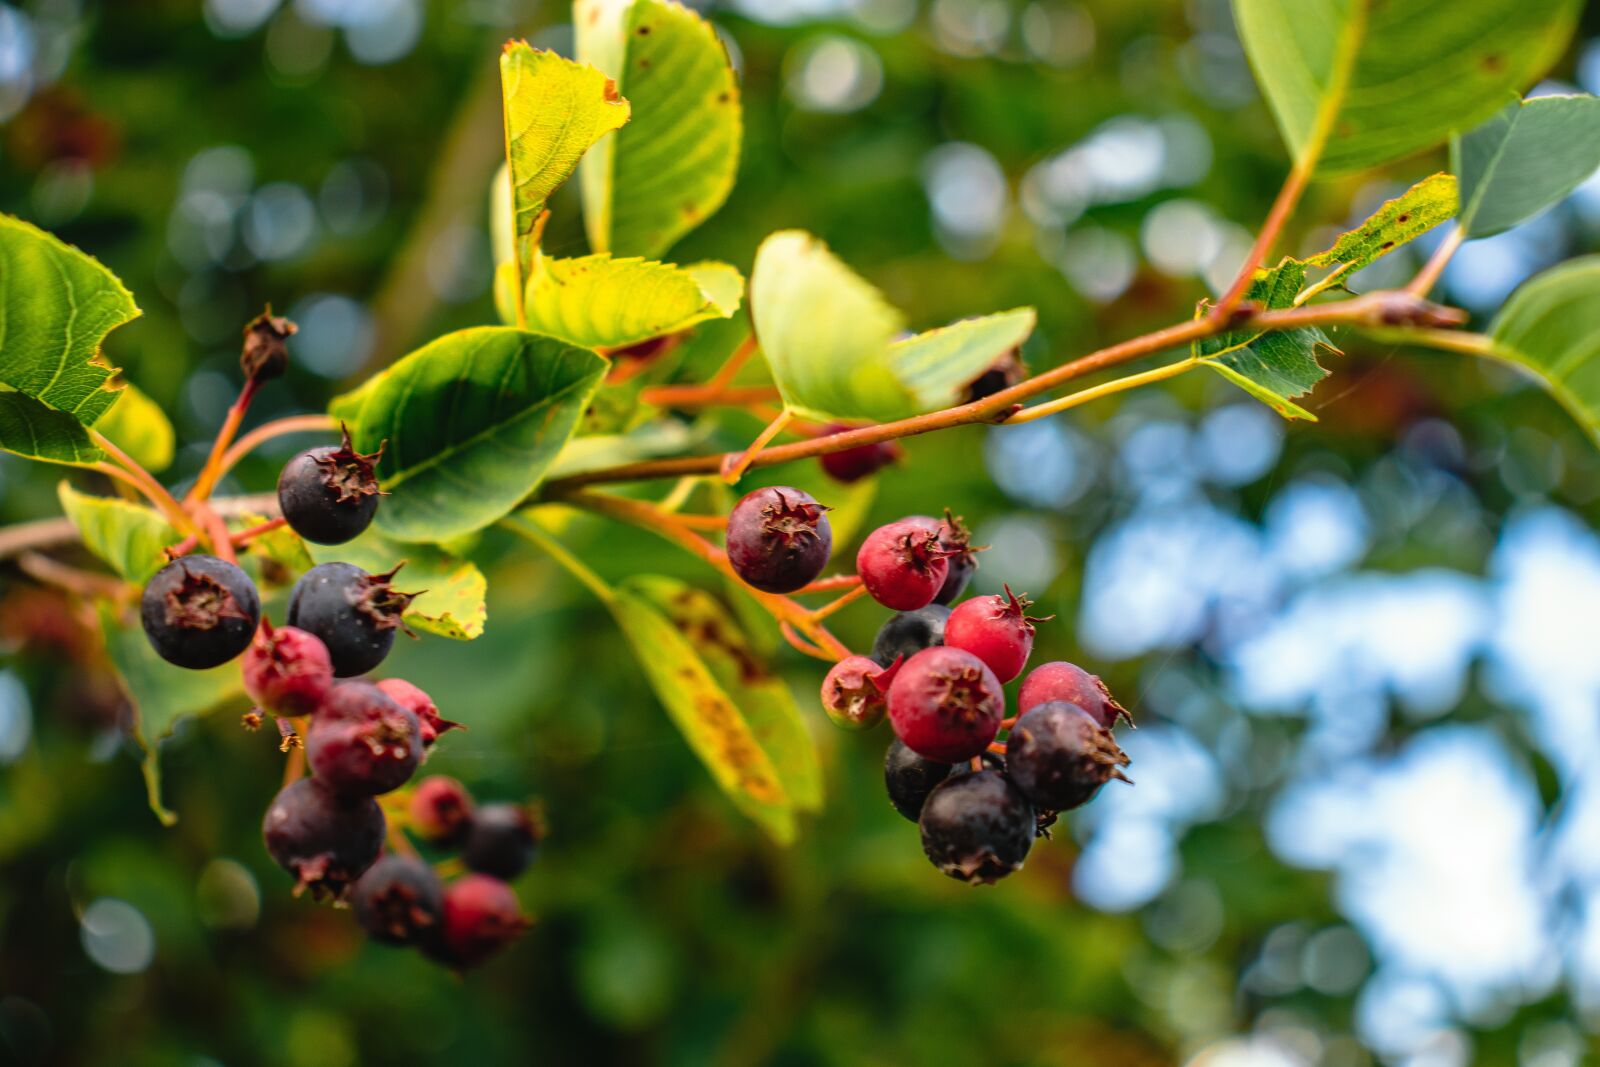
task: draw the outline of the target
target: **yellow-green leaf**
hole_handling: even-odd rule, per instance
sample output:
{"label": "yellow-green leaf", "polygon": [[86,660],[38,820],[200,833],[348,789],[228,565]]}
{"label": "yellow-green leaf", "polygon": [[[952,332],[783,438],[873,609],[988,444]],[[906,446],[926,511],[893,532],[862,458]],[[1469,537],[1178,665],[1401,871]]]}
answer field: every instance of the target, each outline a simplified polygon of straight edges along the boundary
{"label": "yellow-green leaf", "polygon": [[575,259],[558,259],[539,255],[526,288],[525,312],[527,328],[587,348],[616,348],[679,331],[713,318],[726,318],[737,312],[743,293],[742,279],[734,269],[722,264],[703,264],[693,269],[636,258],[620,259],[602,253]]}
{"label": "yellow-green leaf", "polygon": [[[1249,326],[1192,344],[1193,357],[1289,419],[1318,420],[1308,411],[1290,400],[1308,393],[1327,373],[1318,360],[1320,352],[1339,353],[1319,328],[1304,328],[1282,331],[1264,331]],[[1276,267],[1256,271],[1245,298],[1270,310],[1291,307],[1304,284],[1306,270],[1304,262],[1286,258]]]}
{"label": "yellow-green leaf", "polygon": [[118,394],[119,399],[95,425],[95,429],[127,453],[142,466],[153,473],[163,471],[172,463],[175,453],[175,434],[173,426],[163,410],[149,396],[130,384],[124,384]]}
{"label": "yellow-green leaf", "polygon": [[963,320],[895,342],[890,347],[888,359],[896,375],[911,391],[920,410],[933,410],[954,405],[962,399],[966,387],[1006,352],[1019,348],[1034,331],[1037,313],[1031,308],[1020,308],[981,317]]}
{"label": "yellow-green leaf", "polygon": [[32,459],[74,466],[88,466],[105,459],[106,455],[89,437],[87,429],[72,415],[52,409],[30,396],[0,386],[0,449]]}
{"label": "yellow-green leaf", "polygon": [[148,507],[115,497],[103,497],[80,493],[63,480],[58,487],[58,494],[63,510],[76,529],[83,544],[89,551],[112,567],[117,574],[128,581],[142,584],[165,563],[163,549],[182,539],[160,514]]}
{"label": "yellow-green leaf", "polygon": [[[1329,250],[1304,260],[1309,266],[1337,266],[1336,276],[1345,278],[1455,215],[1458,207],[1458,184],[1453,174],[1437,173],[1417,183],[1400,196],[1386,202],[1359,227],[1341,235]],[[1325,279],[1318,287],[1325,288],[1329,282]]]}

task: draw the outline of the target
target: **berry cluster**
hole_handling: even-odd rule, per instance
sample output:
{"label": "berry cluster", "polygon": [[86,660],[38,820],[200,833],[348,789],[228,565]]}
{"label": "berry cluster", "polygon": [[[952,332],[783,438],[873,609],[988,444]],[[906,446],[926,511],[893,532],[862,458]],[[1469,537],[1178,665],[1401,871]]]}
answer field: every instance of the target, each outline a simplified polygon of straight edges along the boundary
{"label": "berry cluster", "polygon": [[[1098,678],[1067,662],[1041,664],[1021,681],[1015,717],[1008,717],[1004,685],[1022,676],[1032,651],[1036,627],[1028,599],[1011,591],[960,600],[977,566],[976,551],[962,522],[947,512],[943,520],[917,515],[881,526],[866,537],[856,555],[856,575],[868,596],[897,612],[879,629],[870,655],[850,655],[833,664],[822,684],[821,703],[832,721],[850,730],[868,729],[887,717],[896,736],[885,758],[885,780],[891,802],[902,815],[919,823],[924,851],[939,870],[970,883],[991,883],[1020,868],[1036,836],[1044,836],[1059,814],[1086,802],[1130,762],[1111,735],[1117,720],[1128,716]],[[749,493],[733,510],[727,529],[727,559],[745,582],[767,592],[795,592],[815,581],[829,560],[832,538],[824,507],[800,489],[772,486]]]}

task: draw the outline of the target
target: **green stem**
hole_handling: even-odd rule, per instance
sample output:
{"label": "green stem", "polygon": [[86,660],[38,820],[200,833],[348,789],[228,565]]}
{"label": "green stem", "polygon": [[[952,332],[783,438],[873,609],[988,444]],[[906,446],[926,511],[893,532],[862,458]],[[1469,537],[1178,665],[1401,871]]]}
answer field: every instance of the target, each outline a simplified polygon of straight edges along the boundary
{"label": "green stem", "polygon": [[1012,425],[1033,421],[1112,394],[1177,376],[1198,365],[1197,357],[1191,356],[1177,362],[1135,374],[1129,375],[1082,390],[1046,403],[1027,408],[1010,418],[1007,424]]}

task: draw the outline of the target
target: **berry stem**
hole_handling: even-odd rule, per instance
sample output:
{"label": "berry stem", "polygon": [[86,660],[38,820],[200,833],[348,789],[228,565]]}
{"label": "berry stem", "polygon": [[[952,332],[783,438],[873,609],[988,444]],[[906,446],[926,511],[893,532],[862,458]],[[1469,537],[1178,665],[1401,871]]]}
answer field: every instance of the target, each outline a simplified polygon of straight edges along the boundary
{"label": "berry stem", "polygon": [[17,556],[17,566],[28,576],[41,583],[55,586],[85,598],[117,598],[130,590],[129,584],[107,575],[82,570],[57,561],[37,552],[30,551]]}
{"label": "berry stem", "polygon": [[793,626],[787,621],[779,621],[779,629],[786,642],[805,655],[831,663],[836,662],[836,657],[822,650],[809,642],[797,632]]}
{"label": "berry stem", "polygon": [[866,595],[867,591],[865,585],[857,583],[854,587],[835,599],[811,612],[811,618],[813,622],[819,622],[844,608],[854,601]]}
{"label": "berry stem", "polygon": [[198,518],[205,530],[213,551],[219,558],[231,563],[236,563],[237,559],[229,533],[222,518],[202,500],[196,502],[195,509]]}
{"label": "berry stem", "polygon": [[709,387],[719,389],[728,386],[758,349],[758,344],[753,331],[744,338],[724,363],[705,384]]}
{"label": "berry stem", "polygon": [[[987,750],[990,754],[1004,757],[1007,752],[1007,747],[1004,742],[997,741],[989,743]],[[974,763],[980,762],[979,758],[975,758]]]}
{"label": "berry stem", "polygon": [[764,448],[780,433],[793,417],[792,412],[786,407],[767,425],[744,452],[724,456],[720,464],[719,471],[721,478],[729,485],[735,485]]}
{"label": "berry stem", "polygon": [[229,446],[233,441],[245,414],[260,387],[260,379],[253,376],[246,379],[236,400],[230,407],[214,441],[206,462],[194,484],[185,498],[186,503],[206,500],[223,474],[222,462]]}
{"label": "berry stem", "polygon": [[863,582],[859,575],[853,574],[846,574],[833,576],[816,580],[796,591],[794,595],[831,591],[841,589],[847,589],[860,586]]}
{"label": "berry stem", "polygon": [[255,538],[285,526],[288,520],[280,516],[244,530],[234,533],[231,538],[231,542],[236,548],[245,544]]}
{"label": "berry stem", "polygon": [[420,859],[419,853],[402,828],[398,825],[391,823],[387,825],[387,843],[390,850],[409,859]]}
{"label": "berry stem", "polygon": [[640,400],[653,406],[683,409],[695,409],[716,406],[742,407],[770,402],[779,399],[777,388],[772,386],[716,387],[709,385],[690,385],[686,386],[659,386],[641,390]]}
{"label": "berry stem", "polygon": [[165,515],[175,528],[186,533],[195,532],[195,525],[175,498],[140,464],[100,432],[90,428],[88,433],[92,441],[110,456],[114,463],[128,476],[126,480],[137,487],[153,505]]}
{"label": "berry stem", "polygon": [[682,525],[691,529],[718,532],[724,531],[728,523],[724,516],[687,514],[671,512],[675,519]]}
{"label": "berry stem", "polygon": [[1027,408],[1015,415],[1009,420],[1009,424],[1021,424],[1058,413],[1088,402],[1123,391],[1177,376],[1198,365],[1198,360],[1191,356],[1182,360],[1146,371],[1118,378],[1046,403]]}
{"label": "berry stem", "polygon": [[224,453],[220,462],[219,477],[226,474],[243,458],[266,441],[293,433],[337,431],[338,425],[331,415],[311,414],[285,417],[265,423],[239,437]]}
{"label": "berry stem", "polygon": [[[303,744],[295,744],[287,749],[284,766],[282,786],[285,787],[302,778],[305,768],[305,752]],[[298,737],[298,730],[290,719],[290,729],[295,731]]]}
{"label": "berry stem", "polygon": [[1457,224],[1441,243],[1425,265],[1407,286],[1406,291],[1420,298],[1425,298],[1438,281],[1444,270],[1465,239],[1465,231]]}

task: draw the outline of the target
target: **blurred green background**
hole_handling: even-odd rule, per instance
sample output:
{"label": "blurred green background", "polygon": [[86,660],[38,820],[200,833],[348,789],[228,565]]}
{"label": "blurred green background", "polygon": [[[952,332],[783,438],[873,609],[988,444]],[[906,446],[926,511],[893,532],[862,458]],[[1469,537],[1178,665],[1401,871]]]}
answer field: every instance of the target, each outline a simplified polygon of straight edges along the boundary
{"label": "blurred green background", "polygon": [[[404,642],[390,663],[466,724],[428,764],[490,798],[542,797],[552,835],[519,889],[537,924],[514,950],[462,981],[412,955],[365,944],[347,915],[294,899],[258,839],[282,760],[268,737],[239,730],[235,708],[184,724],[164,750],[170,831],[148,812],[123,705],[75,606],[0,571],[0,1064],[346,1067],[358,1064],[944,1065],[1578,1065],[1600,1045],[1600,656],[1600,457],[1552,400],[1501,368],[1345,339],[1348,353],[1310,402],[1321,423],[1285,425],[1221,381],[1195,376],[1011,431],[971,428],[908,442],[905,464],[880,477],[874,519],[954,507],[989,544],[978,587],[1022,586],[1058,617],[1042,628],[1035,659],[1070,657],[1103,674],[1142,727],[1124,738],[1138,786],[1109,791],[1035,847],[1023,874],[978,891],[938,876],[881,792],[884,732],[844,736],[816,708],[817,664],[780,654],[824,753],[828,805],[791,850],[776,849],[724,801],[656,704],[602,609],[530,548],[487,537],[476,557],[490,575],[489,630],[477,643]],[[508,35],[571,52],[565,4],[504,0],[36,0],[0,4],[0,205],[92,252],[129,283],[146,315],[110,338],[109,356],[170,412],[185,442],[169,481],[193,477],[236,386],[239,326],[266,302],[300,322],[294,370],[264,392],[250,419],[318,409],[341,387],[443,330],[492,320],[485,189],[501,148],[495,55]],[[1041,310],[1026,356],[1036,369],[1180,318],[1232,274],[1282,177],[1285,157],[1219,0],[720,0],[708,8],[742,71],[747,131],[740,183],[726,207],[673,252],[747,265],[761,237],[784,226],[813,229],[924,326],[1025,303]],[[1600,245],[1600,184],[1593,180],[1547,216],[1462,252],[1441,293],[1482,317],[1531,272]],[[1314,188],[1286,243],[1307,252],[1444,161],[1441,153]],[[646,535],[588,523],[571,534],[606,576],[669,572],[714,585],[713,575]],[[0,456],[0,519],[55,515],[58,472]],[[1585,28],[1545,89],[1600,91],[1600,6],[1589,5]],[[575,196],[559,195],[546,248],[560,255],[583,249]],[[291,440],[238,469],[223,492],[269,489]],[[1369,271],[1357,288],[1403,280],[1438,236]],[[840,617],[840,636],[864,647],[883,613],[859,604]],[[833,494],[813,465],[761,473]],[[734,418],[705,430],[733,448],[757,425]]]}

